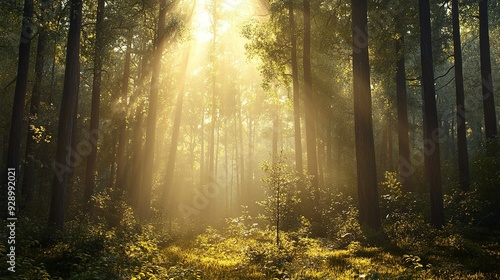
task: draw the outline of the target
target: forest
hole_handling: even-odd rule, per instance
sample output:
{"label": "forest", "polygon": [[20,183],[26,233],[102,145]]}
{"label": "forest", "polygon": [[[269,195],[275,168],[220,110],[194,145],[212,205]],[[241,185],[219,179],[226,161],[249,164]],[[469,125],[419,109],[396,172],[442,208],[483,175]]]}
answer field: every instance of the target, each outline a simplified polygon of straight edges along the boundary
{"label": "forest", "polygon": [[1,182],[0,279],[442,279],[500,279],[500,106],[500,2],[496,0],[350,0],[3,0],[0,5],[0,154]]}

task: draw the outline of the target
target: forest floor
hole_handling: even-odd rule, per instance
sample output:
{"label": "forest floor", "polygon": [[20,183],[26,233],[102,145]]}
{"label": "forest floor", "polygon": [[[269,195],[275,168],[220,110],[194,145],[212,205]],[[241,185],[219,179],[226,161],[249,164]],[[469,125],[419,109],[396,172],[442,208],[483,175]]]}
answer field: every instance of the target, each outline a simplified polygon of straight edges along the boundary
{"label": "forest floor", "polygon": [[276,244],[275,232],[259,230],[231,231],[218,231],[210,227],[206,232],[188,241],[175,242],[165,247],[162,252],[172,265],[168,270],[170,279],[500,279],[500,246],[497,238],[474,240],[453,236],[445,240],[435,241],[436,245],[429,248],[421,248],[419,254],[406,253],[396,246],[385,244],[377,245],[369,245],[353,240],[341,250],[324,239],[315,239],[293,234],[282,234],[280,248]]}

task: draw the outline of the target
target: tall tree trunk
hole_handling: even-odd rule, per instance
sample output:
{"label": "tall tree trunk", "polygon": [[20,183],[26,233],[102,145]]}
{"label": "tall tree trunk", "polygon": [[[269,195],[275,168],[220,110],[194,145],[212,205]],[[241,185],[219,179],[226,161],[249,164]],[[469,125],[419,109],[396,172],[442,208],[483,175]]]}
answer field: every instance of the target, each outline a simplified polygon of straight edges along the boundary
{"label": "tall tree trunk", "polygon": [[405,191],[414,191],[413,178],[414,169],[410,155],[410,144],[409,135],[407,91],[405,58],[404,39],[403,31],[396,40],[395,46],[398,57],[396,68],[396,75],[397,107],[398,129],[398,146],[399,154],[398,161],[399,181],[403,183],[403,187]]}
{"label": "tall tree trunk", "polygon": [[420,33],[421,47],[421,59],[423,91],[424,115],[424,158],[425,172],[430,191],[431,207],[431,223],[437,228],[441,228],[444,224],[443,196],[442,192],[441,173],[438,124],[438,119],[435,96],[434,76],[431,34],[430,13],[430,9],[429,0],[419,0]]}
{"label": "tall tree trunk", "polygon": [[128,107],[127,100],[129,88],[130,66],[131,64],[131,39],[128,39],[127,44],[127,48],[125,56],[124,71],[122,79],[122,85],[120,99],[119,103],[118,122],[118,131],[119,135],[118,138],[117,161],[117,175],[116,184],[117,188],[124,190],[126,182],[126,168],[127,164],[126,155],[126,149],[128,140],[127,131],[127,109]]}
{"label": "tall tree trunk", "polygon": [[163,206],[166,211],[170,210],[171,194],[172,187],[174,175],[179,138],[181,121],[182,119],[183,105],[183,101],[185,93],[185,82],[187,75],[187,69],[189,58],[190,47],[185,47],[183,55],[181,77],[179,81],[180,89],[178,94],[171,140],[167,165],[166,170],[164,187],[162,193],[161,202],[162,208]]}
{"label": "tall tree trunk", "polygon": [[90,153],[87,158],[85,179],[84,202],[88,207],[94,191],[96,178],[95,176],[97,153],[98,137],[100,113],[100,96],[101,92],[102,70],[104,46],[104,16],[105,0],[99,0],[98,3],[96,19],[96,37],[94,54],[93,77],[92,96],[91,113],[89,133],[89,139],[92,144]]}
{"label": "tall tree trunk", "polygon": [[210,51],[210,62],[212,67],[211,72],[211,91],[212,95],[211,114],[211,120],[209,140],[208,163],[208,171],[207,178],[205,178],[206,182],[209,182],[212,178],[216,178],[215,165],[217,155],[215,152],[216,141],[215,136],[217,125],[216,119],[217,119],[217,74],[217,42],[218,36],[217,31],[217,27],[219,19],[219,15],[217,10],[220,3],[219,0],[212,0],[210,13],[211,19],[212,39]]}
{"label": "tall tree trunk", "polygon": [[144,120],[143,105],[142,103],[138,104],[135,115],[136,119],[136,122],[134,126],[134,132],[132,148],[133,154],[131,183],[129,189],[131,201],[132,206],[136,209],[138,209],[140,201],[140,188],[142,180],[143,168],[142,164],[144,161],[142,144],[143,138],[143,124]]}
{"label": "tall tree trunk", "polygon": [[164,47],[165,25],[167,2],[166,0],[160,0],[159,17],[158,21],[157,34],[155,44],[154,57],[152,63],[152,72],[151,85],[149,97],[149,104],[147,120],[146,135],[143,170],[142,187],[140,194],[140,201],[139,212],[142,217],[148,218],[150,213],[151,195],[153,179],[154,148],[155,144],[157,116],[158,91],[159,89],[159,76],[161,69],[161,60]]}
{"label": "tall tree trunk", "polygon": [[75,163],[71,162],[71,148],[73,131],[74,113],[76,111],[79,86],[79,59],[80,39],[82,4],[82,0],[71,0],[70,23],[68,34],[68,38],[64,82],[59,120],[56,156],[53,166],[55,173],[52,188],[51,205],[49,215],[49,225],[54,225],[62,230],[64,223],[64,213],[66,193],[67,191],[68,177]]}
{"label": "tall tree trunk", "polygon": [[[315,192],[313,205],[318,205],[319,197],[318,174],[316,144],[316,133],[315,128],[316,120],[312,83],[311,56],[311,31],[310,8],[310,0],[303,0],[304,31],[303,54],[304,88],[305,121],[306,130],[307,168],[309,175],[313,177],[311,183]],[[315,212],[314,216],[320,217]]]}
{"label": "tall tree trunk", "polygon": [[467,147],[466,128],[465,108],[464,91],[464,85],[461,43],[458,0],[452,0],[452,13],[453,31],[454,53],[454,57],[455,65],[454,69],[455,73],[456,98],[457,138],[459,171],[460,183],[462,190],[468,191],[470,187],[468,153]]}
{"label": "tall tree trunk", "polygon": [[25,99],[27,90],[31,40],[33,36],[32,24],[33,12],[33,0],[25,0],[24,3],[22,25],[19,45],[18,64],[14,99],[9,138],[9,143],[7,155],[7,168],[14,168],[16,173],[16,178],[19,178],[21,132],[24,115]]}
{"label": "tall tree trunk", "polygon": [[485,134],[487,139],[493,139],[497,134],[497,129],[496,112],[495,107],[493,86],[490,53],[489,31],[488,18],[488,0],[479,0],[479,16],[480,26],[479,30],[480,42],[480,49],[481,71],[484,114],[485,126]]}
{"label": "tall tree trunk", "polygon": [[367,4],[367,0],[352,0],[352,24],[353,46],[353,84],[354,106],[355,130],[356,153],[359,208],[359,219],[361,224],[377,229],[381,227],[377,186],[376,169],[372,120],[372,107],[370,83],[370,70],[368,48]]}
{"label": "tall tree trunk", "polygon": [[45,0],[41,4],[41,26],[39,29],[38,34],[37,53],[35,65],[35,79],[33,85],[31,99],[29,122],[29,128],[26,146],[25,161],[26,159],[24,178],[22,191],[27,203],[31,200],[32,196],[35,174],[36,164],[34,152],[35,146],[35,142],[33,138],[34,134],[31,128],[32,125],[36,125],[36,121],[38,118],[40,100],[42,93],[42,82],[45,73],[44,68],[46,55],[47,33],[45,29],[46,27],[48,10],[49,6],[49,1]]}
{"label": "tall tree trunk", "polygon": [[295,32],[294,9],[293,5],[293,1],[290,1],[289,8],[289,17],[290,33],[291,47],[292,45],[291,53],[292,75],[293,99],[294,127],[295,153],[295,162],[296,170],[298,174],[303,174],[302,150],[302,146],[301,142],[302,138],[301,134],[300,115],[300,104],[299,81],[298,65],[297,56],[297,41]]}
{"label": "tall tree trunk", "polygon": [[[142,164],[144,161],[142,149],[143,143],[143,123],[144,119],[143,106],[143,100],[139,97],[143,94],[144,80],[146,75],[147,63],[147,56],[143,55],[141,58],[139,71],[137,79],[134,85],[134,93],[130,101],[129,106],[130,111],[135,107],[135,121],[133,130],[133,136],[131,136],[132,146],[132,152],[131,179],[128,187],[129,195],[132,207],[137,210],[139,206],[140,188],[142,180]],[[142,51],[146,50],[146,45],[143,41]]]}

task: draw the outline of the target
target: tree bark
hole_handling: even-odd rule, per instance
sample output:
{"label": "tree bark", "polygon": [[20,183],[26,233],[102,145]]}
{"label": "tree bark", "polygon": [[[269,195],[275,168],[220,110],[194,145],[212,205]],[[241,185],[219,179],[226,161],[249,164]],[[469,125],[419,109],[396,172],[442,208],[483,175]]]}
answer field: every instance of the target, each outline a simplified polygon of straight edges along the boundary
{"label": "tree bark", "polygon": [[302,146],[301,141],[302,141],[300,120],[300,109],[299,76],[298,70],[297,51],[297,41],[295,31],[294,9],[293,5],[293,1],[290,1],[289,8],[290,39],[292,48],[291,53],[292,77],[293,99],[294,127],[295,153],[295,160],[296,172],[299,174],[303,174],[302,150]]}
{"label": "tree bark", "polygon": [[466,132],[465,102],[464,95],[464,83],[463,72],[462,57],[460,32],[458,0],[452,0],[452,12],[453,32],[454,54],[454,59],[455,65],[454,69],[455,73],[456,99],[457,137],[458,157],[459,173],[460,183],[462,190],[467,191],[470,189],[469,168],[467,143]]}
{"label": "tree bark", "polygon": [[49,5],[49,1],[45,0],[41,4],[41,26],[38,31],[39,34],[37,46],[37,54],[35,64],[35,79],[33,84],[30,109],[29,122],[29,128],[26,146],[25,161],[26,159],[23,187],[22,192],[27,204],[31,199],[33,190],[35,174],[36,164],[34,152],[35,152],[35,142],[33,138],[34,134],[31,128],[32,125],[36,125],[36,121],[38,118],[40,100],[42,93],[42,83],[45,73],[44,69],[46,54],[47,34],[46,30],[47,16]]}
{"label": "tree bark", "polygon": [[480,50],[481,72],[484,114],[485,126],[485,134],[487,139],[493,139],[497,134],[497,128],[496,111],[495,107],[493,86],[491,65],[490,50],[488,16],[488,0],[479,0],[479,18],[480,26],[479,30],[480,44]]}
{"label": "tree bark", "polygon": [[118,118],[118,131],[119,135],[118,138],[117,161],[117,174],[116,185],[118,189],[125,190],[126,178],[126,168],[127,164],[126,155],[126,151],[128,139],[127,132],[127,109],[128,107],[127,100],[129,88],[129,83],[131,60],[131,39],[128,39],[124,65],[124,70],[122,80],[121,94],[120,96]]}
{"label": "tree bark", "polygon": [[7,168],[14,168],[16,173],[16,178],[19,178],[20,156],[21,132],[24,115],[26,92],[27,90],[31,42],[33,35],[32,25],[33,11],[33,0],[25,0],[23,10],[22,26],[19,45],[18,64],[15,89],[12,115],[10,127],[9,146],[7,154]]}
{"label": "tree bark", "polygon": [[147,118],[146,137],[144,156],[143,174],[142,183],[142,189],[140,193],[140,203],[139,210],[141,217],[148,218],[150,213],[151,195],[153,179],[154,148],[155,144],[157,116],[157,109],[159,85],[159,76],[161,69],[161,63],[164,46],[165,24],[167,1],[165,0],[161,0],[160,3],[159,16],[156,40],[155,44],[154,57],[152,63],[152,75],[150,89],[148,114]]}
{"label": "tree bark", "polygon": [[55,173],[52,188],[51,205],[49,215],[49,225],[54,225],[61,230],[64,224],[64,211],[68,180],[71,171],[75,166],[71,159],[71,151],[74,117],[74,112],[76,111],[79,86],[79,59],[80,39],[82,4],[83,0],[71,0],[70,23],[68,34],[68,38],[63,91],[59,118],[58,135],[58,139],[56,151],[56,158],[53,166]]}
{"label": "tree bark", "polygon": [[[303,59],[304,83],[304,94],[305,116],[307,159],[307,165],[308,175],[312,176],[311,185],[315,193],[313,205],[318,205],[319,199],[319,195],[317,157],[316,147],[315,110],[313,94],[312,81],[311,58],[311,31],[310,8],[310,0],[303,0],[304,9],[303,7],[304,24]],[[315,212],[314,216],[319,216]]]}
{"label": "tree bark", "polygon": [[404,38],[404,34],[401,33],[395,43],[396,45],[396,51],[398,58],[396,68],[396,80],[397,102],[398,134],[398,143],[399,157],[398,162],[399,180],[403,185],[404,191],[414,191],[413,178],[414,169],[410,155],[410,145],[409,134],[407,93],[406,72],[405,59]]}
{"label": "tree bark", "polygon": [[355,133],[356,151],[359,210],[359,220],[361,224],[378,230],[381,226],[378,196],[374,143],[372,121],[372,107],[370,83],[370,70],[368,48],[367,4],[367,0],[352,0],[352,25],[353,47],[353,87],[354,103]]}
{"label": "tree bark", "polygon": [[104,36],[103,32],[104,26],[104,14],[105,0],[99,0],[98,3],[96,19],[96,37],[94,54],[93,77],[91,113],[89,133],[89,142],[92,143],[90,153],[87,158],[85,179],[84,204],[88,207],[95,188],[95,176],[97,153],[98,136],[100,115],[100,98],[101,90],[102,72],[104,43]]}
{"label": "tree bark", "polygon": [[443,196],[442,191],[440,158],[438,120],[435,96],[433,61],[431,36],[430,9],[429,0],[419,0],[420,35],[421,47],[421,59],[423,92],[424,114],[424,161],[426,178],[429,185],[431,205],[431,222],[434,227],[441,228],[444,224]]}
{"label": "tree bark", "polygon": [[315,113],[312,85],[311,57],[311,33],[310,10],[310,5],[309,0],[304,0],[304,8],[303,12],[304,16],[304,36],[303,57],[304,79],[304,92],[306,128],[307,152],[307,162],[309,175],[313,175],[313,187],[317,189],[317,159],[316,148]]}

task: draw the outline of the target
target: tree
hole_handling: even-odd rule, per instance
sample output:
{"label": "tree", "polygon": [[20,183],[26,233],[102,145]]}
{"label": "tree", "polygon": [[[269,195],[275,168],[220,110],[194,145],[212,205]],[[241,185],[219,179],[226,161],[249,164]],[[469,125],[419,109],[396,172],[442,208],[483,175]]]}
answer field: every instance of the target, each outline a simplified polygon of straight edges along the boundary
{"label": "tree", "polygon": [[10,129],[9,145],[7,157],[7,168],[14,168],[18,173],[20,164],[19,159],[20,155],[21,133],[23,119],[24,115],[25,99],[27,90],[31,40],[33,35],[32,25],[33,11],[33,0],[25,0],[23,11],[22,26],[19,45],[18,63],[16,81],[14,100]]}
{"label": "tree", "polygon": [[[316,145],[316,124],[315,122],[316,112],[313,95],[311,61],[311,30],[310,7],[310,0],[304,0],[303,3],[304,30],[303,49],[303,60],[304,82],[304,95],[305,117],[306,140],[307,156],[307,168],[309,175],[313,177],[311,182],[313,190],[315,190],[314,200],[314,205],[319,205],[319,187]],[[314,213],[314,218],[319,218],[318,213]],[[319,220],[315,222],[319,224]],[[316,212],[317,209],[313,210]]]}
{"label": "tree", "polygon": [[435,96],[433,61],[431,36],[430,9],[429,0],[419,0],[420,36],[422,77],[423,91],[424,115],[424,156],[425,176],[429,185],[431,205],[431,224],[437,228],[441,228],[444,224],[443,196],[442,191],[439,140],[438,120]]}
{"label": "tree", "polygon": [[479,0],[479,24],[480,50],[481,72],[484,116],[485,124],[485,134],[487,139],[493,139],[497,134],[497,126],[494,96],[492,76],[490,53],[489,31],[488,16],[488,0]]}
{"label": "tree", "polygon": [[64,214],[68,181],[73,165],[71,158],[71,153],[74,120],[77,107],[79,84],[79,61],[80,39],[82,4],[83,0],[70,0],[70,25],[68,33],[68,39],[66,57],[66,62],[63,91],[59,119],[57,144],[55,161],[53,165],[55,173],[53,180],[52,189],[51,203],[49,215],[49,225],[54,225],[62,229],[64,222]]}
{"label": "tree", "polygon": [[103,40],[104,32],[104,16],[105,0],[99,0],[97,10],[96,24],[95,28],[96,32],[96,37],[94,53],[93,78],[91,114],[90,123],[89,138],[91,138],[91,151],[87,158],[86,175],[85,180],[84,203],[89,203],[93,194],[95,186],[95,174],[97,154],[98,135],[100,114],[100,102],[102,74],[104,44]]}
{"label": "tree", "polygon": [[42,92],[42,83],[45,73],[44,69],[46,53],[46,45],[48,42],[46,28],[49,4],[49,1],[45,0],[41,2],[41,23],[38,32],[37,53],[35,63],[35,78],[32,89],[29,120],[29,128],[26,145],[25,162],[25,171],[22,192],[27,201],[31,200],[35,176],[35,172],[36,164],[34,152],[35,146],[34,133],[34,127],[38,118],[39,109]]}
{"label": "tree", "polygon": [[403,31],[396,40],[396,52],[398,56],[396,67],[396,81],[397,103],[398,134],[399,163],[398,167],[400,180],[404,185],[405,190],[410,191],[414,190],[413,185],[413,172],[414,172],[410,156],[409,126],[408,123],[407,88],[406,80],[404,38]]}
{"label": "tree", "polygon": [[295,162],[296,170],[299,174],[303,174],[302,151],[302,146],[301,142],[302,138],[301,134],[300,115],[300,104],[299,81],[298,65],[297,56],[297,43],[295,26],[294,13],[293,1],[289,1],[289,5],[288,10],[290,30],[291,52],[292,79],[293,97],[294,126],[295,154]]}
{"label": "tree", "polygon": [[399,164],[398,164],[400,181],[404,184],[405,189],[409,191],[413,190],[413,167],[410,156],[409,126],[408,121],[408,106],[407,95],[406,72],[405,60],[404,37],[404,32],[401,32],[396,40],[396,51],[398,58],[396,65],[396,81],[397,103],[398,133]]}
{"label": "tree", "polygon": [[127,99],[128,95],[129,83],[131,60],[131,39],[128,39],[127,44],[127,48],[125,54],[124,68],[122,80],[122,84],[119,98],[118,124],[118,146],[116,158],[117,158],[117,165],[116,186],[121,189],[125,189],[126,171],[126,166],[127,162],[126,157],[126,149],[128,140],[127,133]]}
{"label": "tree", "polygon": [[159,83],[159,76],[161,69],[161,62],[164,48],[165,36],[165,21],[167,9],[167,0],[160,0],[158,23],[156,34],[154,52],[154,57],[152,63],[152,74],[149,97],[149,103],[146,127],[146,139],[144,151],[144,158],[142,184],[142,189],[140,192],[139,213],[144,217],[149,217],[153,179],[153,173],[154,153],[157,117],[157,110]]}
{"label": "tree", "polygon": [[370,70],[368,48],[367,2],[366,0],[352,0],[352,22],[353,56],[353,85],[356,153],[359,208],[359,220],[361,224],[376,229],[381,228],[377,186],[375,154],[372,121],[372,111],[370,81]]}
{"label": "tree", "polygon": [[461,188],[465,191],[469,190],[469,167],[467,146],[466,131],[465,105],[464,94],[464,82],[462,60],[461,40],[460,35],[459,13],[458,0],[452,0],[452,14],[453,32],[454,54],[454,59],[455,65],[454,69],[455,73],[456,101],[457,134],[458,155],[458,159],[460,182]]}

